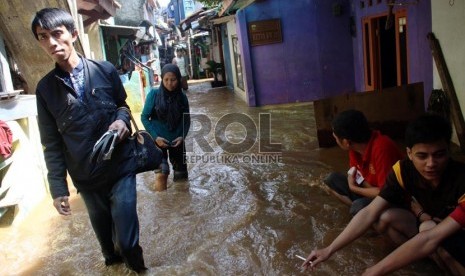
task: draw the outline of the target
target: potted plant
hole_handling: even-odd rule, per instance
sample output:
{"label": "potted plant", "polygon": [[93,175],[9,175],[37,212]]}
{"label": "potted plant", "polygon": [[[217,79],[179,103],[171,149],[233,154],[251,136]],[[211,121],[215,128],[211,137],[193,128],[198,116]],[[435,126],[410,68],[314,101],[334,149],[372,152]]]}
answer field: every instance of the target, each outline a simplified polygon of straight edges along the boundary
{"label": "potted plant", "polygon": [[205,63],[208,65],[208,71],[209,69],[211,75],[213,75],[214,80],[215,81],[211,82],[212,88],[216,87],[220,87],[225,86],[225,82],[223,81],[222,74],[223,67],[221,63],[216,62],[212,60],[210,60]]}

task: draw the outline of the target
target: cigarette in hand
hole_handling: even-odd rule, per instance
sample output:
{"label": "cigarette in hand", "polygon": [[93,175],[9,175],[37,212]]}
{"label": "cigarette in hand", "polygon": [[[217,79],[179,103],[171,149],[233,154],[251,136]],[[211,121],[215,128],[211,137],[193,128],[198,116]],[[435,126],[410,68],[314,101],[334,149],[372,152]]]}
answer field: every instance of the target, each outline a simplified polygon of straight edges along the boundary
{"label": "cigarette in hand", "polygon": [[[295,255],[296,257],[304,261],[306,261],[306,258],[303,257],[299,255]],[[307,262],[311,265],[314,263],[311,261]]]}
{"label": "cigarette in hand", "polygon": [[[300,259],[304,261],[305,262],[306,260],[307,259],[301,256],[296,254],[295,256]],[[306,268],[307,267],[301,267],[301,273],[305,272]],[[307,262],[310,264],[308,265],[312,265],[314,263],[311,261]]]}

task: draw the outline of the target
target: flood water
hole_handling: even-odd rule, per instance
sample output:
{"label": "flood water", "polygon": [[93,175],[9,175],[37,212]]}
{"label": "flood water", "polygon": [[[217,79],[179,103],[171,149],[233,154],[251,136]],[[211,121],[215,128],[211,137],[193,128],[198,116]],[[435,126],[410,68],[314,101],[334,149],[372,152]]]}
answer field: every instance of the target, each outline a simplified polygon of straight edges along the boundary
{"label": "flood water", "polygon": [[[304,275],[299,268],[302,262],[295,255],[307,256],[312,249],[329,244],[349,221],[348,208],[329,195],[321,181],[323,176],[333,170],[346,171],[347,153],[338,148],[318,149],[312,103],[251,108],[227,90],[221,89],[210,90],[209,83],[192,84],[188,94],[192,113],[200,120],[192,123],[193,134],[206,124],[206,120],[211,122],[212,130],[204,139],[214,152],[207,153],[205,144],[192,143],[192,150],[188,153],[189,180],[174,183],[170,175],[167,192],[156,192],[151,188],[155,177],[151,172],[138,174],[138,208],[141,228],[140,237],[148,270],[145,275]],[[105,268],[101,253],[80,197],[72,190],[71,206],[73,215],[68,217],[58,216],[50,198],[45,198],[22,223],[0,228],[0,275],[136,275],[120,264]],[[366,267],[378,261],[394,248],[388,241],[373,232],[368,232],[362,238],[335,254],[311,275],[360,275]],[[241,144],[247,135],[254,132],[250,124],[246,127],[235,121],[223,130],[223,137],[216,137],[214,129],[225,115],[236,114],[232,118],[250,118],[257,128],[266,123],[260,120],[260,113],[270,115],[269,142],[274,145],[279,144],[279,152],[262,154],[256,142],[249,150],[232,155],[225,151],[225,144]],[[429,261],[420,261],[392,275],[442,275],[436,266]],[[213,159],[198,159],[208,155]]]}

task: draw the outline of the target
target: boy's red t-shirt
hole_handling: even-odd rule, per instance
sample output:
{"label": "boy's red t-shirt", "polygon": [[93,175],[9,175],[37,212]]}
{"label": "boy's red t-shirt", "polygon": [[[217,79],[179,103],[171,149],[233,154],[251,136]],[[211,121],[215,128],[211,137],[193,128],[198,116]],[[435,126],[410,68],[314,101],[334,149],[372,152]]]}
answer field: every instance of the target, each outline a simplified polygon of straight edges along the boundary
{"label": "boy's red t-shirt", "polygon": [[360,154],[352,150],[349,151],[349,163],[350,167],[355,166],[369,184],[381,188],[384,184],[387,175],[397,161],[403,159],[404,155],[400,150],[395,142],[387,136],[380,133],[380,131],[374,130],[363,156]]}

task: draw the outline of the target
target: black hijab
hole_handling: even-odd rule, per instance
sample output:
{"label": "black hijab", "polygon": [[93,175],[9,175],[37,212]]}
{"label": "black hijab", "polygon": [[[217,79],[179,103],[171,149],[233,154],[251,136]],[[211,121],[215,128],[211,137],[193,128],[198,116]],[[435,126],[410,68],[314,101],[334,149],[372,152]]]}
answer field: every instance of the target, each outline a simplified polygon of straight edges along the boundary
{"label": "black hijab", "polygon": [[[155,111],[157,116],[159,120],[167,122],[169,131],[174,131],[182,118],[182,111],[183,107],[182,98],[181,75],[180,71],[177,65],[171,64],[166,64],[162,69],[161,75],[162,81],[159,88],[159,92],[155,100]],[[164,87],[163,80],[164,75],[169,72],[174,73],[178,81],[178,84],[174,91],[169,91]]]}

